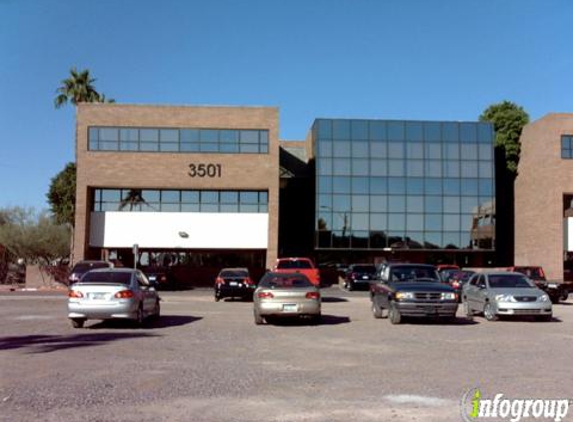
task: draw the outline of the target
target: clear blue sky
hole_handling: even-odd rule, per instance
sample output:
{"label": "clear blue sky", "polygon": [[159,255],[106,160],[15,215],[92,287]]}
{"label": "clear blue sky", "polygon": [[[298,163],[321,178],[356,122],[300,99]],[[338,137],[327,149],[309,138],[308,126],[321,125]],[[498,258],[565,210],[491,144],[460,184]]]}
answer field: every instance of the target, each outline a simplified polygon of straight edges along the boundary
{"label": "clear blue sky", "polygon": [[72,67],[88,68],[96,79],[95,89],[118,102],[157,104],[266,105],[280,107],[280,139],[303,139],[315,117],[347,117],[443,120],[475,120],[489,104],[507,99],[522,105],[534,120],[549,112],[573,112],[573,2],[569,0],[258,0],[149,1],[135,0],[0,0],[0,206],[32,206],[37,209],[48,208],[45,197],[50,181],[74,156],[74,106],[56,110],[53,104],[56,89]]}

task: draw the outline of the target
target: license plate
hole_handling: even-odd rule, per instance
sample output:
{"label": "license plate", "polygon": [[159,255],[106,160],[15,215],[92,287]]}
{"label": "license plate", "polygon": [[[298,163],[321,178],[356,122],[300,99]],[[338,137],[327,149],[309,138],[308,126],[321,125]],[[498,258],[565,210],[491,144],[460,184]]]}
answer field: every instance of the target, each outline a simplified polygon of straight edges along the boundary
{"label": "license plate", "polygon": [[370,278],[367,276],[362,276],[363,281],[364,280],[368,280]]}
{"label": "license plate", "polygon": [[549,286],[547,287],[552,288],[556,288],[559,286],[556,284],[552,283],[547,285]]}
{"label": "license plate", "polygon": [[90,299],[95,300],[101,300],[105,299],[105,294],[103,293],[91,293],[90,295]]}
{"label": "license plate", "polygon": [[437,308],[431,307],[427,307],[426,309],[425,307],[425,312],[428,314],[433,314],[437,313]]}
{"label": "license plate", "polygon": [[230,283],[229,281],[229,285],[232,286],[236,286],[239,284],[236,282],[231,281]]}
{"label": "license plate", "polygon": [[296,312],[297,310],[297,305],[295,304],[284,304],[283,307],[283,312]]}

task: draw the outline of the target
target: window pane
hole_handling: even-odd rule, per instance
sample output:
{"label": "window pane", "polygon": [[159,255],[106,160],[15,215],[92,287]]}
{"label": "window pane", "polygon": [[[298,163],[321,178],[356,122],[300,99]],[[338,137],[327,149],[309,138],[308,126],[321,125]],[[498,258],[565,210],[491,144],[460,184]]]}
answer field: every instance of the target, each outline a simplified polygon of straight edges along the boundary
{"label": "window pane", "polygon": [[419,213],[424,211],[424,197],[422,196],[407,196],[407,203],[406,201],[407,208],[407,212],[409,213],[413,212],[415,213]]}
{"label": "window pane", "polygon": [[159,131],[156,129],[140,129],[140,140],[144,142],[158,142],[159,138]]}
{"label": "window pane", "polygon": [[350,160],[348,159],[344,159],[338,158],[333,160],[333,174],[336,175],[346,175],[346,176],[350,175],[350,166]]}
{"label": "window pane", "polygon": [[240,143],[243,144],[258,144],[259,142],[259,132],[255,130],[244,130],[240,131]]}
{"label": "window pane", "polygon": [[450,122],[446,123],[442,123],[442,132],[443,140],[447,142],[457,142],[459,139],[459,134],[458,123]]}
{"label": "window pane", "polygon": [[491,145],[487,144],[479,144],[479,159],[482,160],[493,160],[493,149]]}
{"label": "window pane", "polygon": [[459,233],[444,233],[443,236],[443,247],[446,248],[451,249],[455,249],[459,248],[460,240],[460,238]]}
{"label": "window pane", "polygon": [[479,182],[479,192],[480,196],[492,196],[493,194],[493,179],[480,179]]}
{"label": "window pane", "polygon": [[[239,145],[237,144],[219,144],[219,151],[223,153],[235,153],[239,152]],[[183,146],[187,146],[187,144],[182,144],[181,146],[183,150]],[[188,146],[196,146],[192,144]]]}
{"label": "window pane", "polygon": [[239,205],[238,203],[235,203],[231,204],[221,204],[219,208],[220,212],[233,213],[239,212]]}
{"label": "window pane", "polygon": [[259,148],[257,144],[241,144],[240,147],[240,152],[243,153],[257,153],[259,152]]}
{"label": "window pane", "polygon": [[352,139],[368,139],[368,126],[366,121],[359,121],[353,120],[351,123],[351,131]]}
{"label": "window pane", "polygon": [[443,197],[443,209],[444,213],[459,213],[460,211],[460,198],[458,197]]}
{"label": "window pane", "polygon": [[423,215],[421,214],[408,214],[406,223],[407,225],[407,230],[410,231],[422,231],[424,226],[423,221]]}
{"label": "window pane", "polygon": [[388,178],[388,189],[389,193],[394,194],[401,194],[405,193],[405,179],[403,178]]}
{"label": "window pane", "polygon": [[365,158],[369,157],[368,144],[367,142],[358,142],[354,141],[356,142],[352,142],[352,156],[356,158]]}
{"label": "window pane", "polygon": [[163,129],[161,130],[160,131],[160,141],[163,142],[178,142],[179,138],[179,132],[178,130],[170,129]]}
{"label": "window pane", "polygon": [[382,177],[371,177],[370,180],[370,190],[371,194],[383,194],[387,193],[387,179]]}
{"label": "window pane", "polygon": [[338,157],[350,157],[350,142],[348,141],[338,141],[333,143],[333,156]]}
{"label": "window pane", "polygon": [[356,159],[352,160],[352,174],[358,176],[368,176],[369,172],[369,160],[365,159]]}
{"label": "window pane", "polygon": [[442,177],[442,161],[434,160],[428,160],[430,161],[426,161],[425,172],[426,177]]}
{"label": "window pane", "polygon": [[478,158],[477,147],[478,144],[472,143],[467,143],[465,144],[461,144],[461,156],[462,160],[475,160]]}
{"label": "window pane", "polygon": [[[451,160],[444,162],[444,176],[447,177],[459,177],[460,175],[460,162],[456,160]],[[471,176],[467,176],[465,177],[469,177]]]}
{"label": "window pane", "polygon": [[388,122],[387,126],[388,134],[388,140],[403,141],[404,139],[404,122],[400,122],[392,121],[393,122]]}
{"label": "window pane", "polygon": [[260,192],[259,193],[259,204],[268,204],[268,192],[262,191]]}
{"label": "window pane", "polygon": [[440,141],[441,139],[441,132],[440,123],[436,122],[424,122],[423,127],[424,125],[424,137],[425,141]]}
{"label": "window pane", "polygon": [[460,155],[459,154],[459,144],[455,143],[456,144],[446,144],[445,146],[445,150],[446,158],[449,159],[455,160],[459,159]]}
{"label": "window pane", "polygon": [[444,179],[443,182],[444,195],[460,195],[460,180],[458,179]]}
{"label": "window pane", "polygon": [[426,146],[426,158],[429,159],[441,159],[442,157],[442,144],[438,143],[428,143],[424,146]]}
{"label": "window pane", "polygon": [[352,230],[360,230],[358,231],[365,230],[369,230],[369,215],[367,214],[360,214],[354,213],[353,212],[351,221],[352,223]]}
{"label": "window pane", "polygon": [[389,164],[388,172],[390,176],[404,176],[405,174],[404,164],[404,160],[389,160],[388,164]]}
{"label": "window pane", "polygon": [[386,230],[387,228],[387,214],[379,213],[374,213],[370,214],[370,229],[373,230]]}
{"label": "window pane", "polygon": [[387,212],[388,210],[388,201],[387,196],[383,195],[372,195],[370,198],[370,210],[373,212],[380,212],[378,213]]}
{"label": "window pane", "polygon": [[320,158],[317,163],[318,167],[318,174],[321,175],[332,175],[332,160],[330,159]]}
{"label": "window pane", "polygon": [[185,143],[181,143],[180,147],[180,151],[185,152],[198,152],[199,150],[199,144],[193,144]]}
{"label": "window pane", "polygon": [[388,208],[390,212],[396,212],[405,213],[406,209],[406,203],[405,198],[404,196],[390,195],[388,198]]}
{"label": "window pane", "polygon": [[478,177],[478,163],[475,161],[462,161],[461,164],[461,176],[470,178],[473,177]]}
{"label": "window pane", "polygon": [[206,204],[214,204],[219,203],[219,192],[215,191],[202,191],[200,197],[201,203]]}
{"label": "window pane", "polygon": [[386,124],[385,122],[377,121],[371,121],[369,125],[370,126],[369,131],[369,136],[371,140],[386,140]]}
{"label": "window pane", "polygon": [[141,151],[157,151],[159,150],[159,146],[158,143],[154,142],[141,142],[139,147]]}
{"label": "window pane", "polygon": [[199,142],[199,130],[191,129],[185,129],[180,131],[181,141],[182,142],[191,143],[195,143]]}
{"label": "window pane", "polygon": [[100,128],[99,133],[99,140],[108,141],[118,141],[119,139],[119,132],[117,128]]}
{"label": "window pane", "polygon": [[444,222],[443,220],[444,227],[444,231],[459,231],[460,229],[460,216],[457,214],[452,215],[444,214]]}
{"label": "window pane", "polygon": [[163,190],[165,191],[161,191],[161,202],[166,203],[176,203],[180,202],[180,192],[176,190]]}
{"label": "window pane", "polygon": [[388,144],[388,157],[391,158],[404,158],[405,153],[404,150],[404,144],[400,142],[391,142],[389,143]]}
{"label": "window pane", "polygon": [[175,152],[179,150],[179,144],[177,143],[161,143],[160,146],[160,151]]}
{"label": "window pane", "polygon": [[334,212],[347,212],[351,211],[351,196],[349,195],[333,195],[332,198],[333,204],[332,208]]}
{"label": "window pane", "polygon": [[181,201],[184,203],[199,203],[199,192],[197,191],[182,191],[181,194]]}
{"label": "window pane", "polygon": [[404,231],[405,229],[405,215],[403,214],[389,214],[388,219],[388,225],[390,230],[395,231]]}
{"label": "window pane", "polygon": [[332,155],[332,142],[330,141],[321,140],[318,144],[318,155],[321,157],[331,157]]}
{"label": "window pane", "polygon": [[320,193],[328,193],[332,192],[332,178],[330,177],[320,176],[318,179],[318,189]]}
{"label": "window pane", "polygon": [[99,138],[99,129],[94,127],[90,127],[88,130],[88,140],[93,141],[97,141]]}
{"label": "window pane", "polygon": [[352,198],[352,211],[364,212],[368,212],[369,210],[369,197],[366,195],[353,195]]}
{"label": "window pane", "polygon": [[423,139],[423,135],[422,124],[419,122],[406,122],[406,140],[411,141],[420,141]]}
{"label": "window pane", "polygon": [[247,191],[244,191],[240,192],[240,203],[243,204],[257,204],[258,202],[258,192]]}
{"label": "window pane", "polygon": [[479,177],[482,178],[492,178],[493,176],[493,162],[489,161],[479,162]]}
{"label": "window pane", "polygon": [[369,192],[369,178],[365,177],[355,177],[351,179],[352,189],[352,193],[357,194],[368,194]]}
{"label": "window pane", "polygon": [[120,134],[120,141],[128,141],[137,142],[139,134],[137,129],[120,129],[119,136]]}
{"label": "window pane", "polygon": [[477,124],[478,134],[478,142],[483,143],[488,143],[492,144],[493,142],[493,130],[491,124],[487,123],[479,123]]}
{"label": "window pane", "polygon": [[460,128],[460,140],[463,142],[471,142],[469,143],[477,142],[477,136],[476,125],[473,123],[461,123]]}
{"label": "window pane", "polygon": [[425,230],[428,231],[442,231],[442,215],[440,214],[425,214],[424,217]]}
{"label": "window pane", "polygon": [[407,181],[407,193],[410,194],[423,194],[424,192],[424,179],[422,178],[408,178]]}
{"label": "window pane", "polygon": [[375,143],[371,143],[370,148],[370,156],[373,158],[386,158],[387,156],[387,143],[385,142],[377,142]]}
{"label": "window pane", "polygon": [[442,197],[440,196],[426,196],[425,199],[425,208],[426,212],[431,213],[441,213],[443,209],[442,202]]}
{"label": "window pane", "polygon": [[321,138],[328,138],[328,139],[332,138],[332,127],[331,120],[329,120],[321,119],[317,121],[318,125],[318,136]]}
{"label": "window pane", "polygon": [[239,141],[239,135],[238,131],[234,130],[222,130],[219,132],[220,142],[223,143],[238,143]]}
{"label": "window pane", "polygon": [[204,143],[200,144],[200,151],[205,152],[218,152],[219,150],[219,144],[217,143]]}
{"label": "window pane", "polygon": [[478,179],[471,178],[473,179],[462,179],[461,182],[461,195],[464,196],[477,196],[478,194]]}
{"label": "window pane", "polygon": [[383,160],[370,160],[370,174],[373,176],[385,176],[388,174],[387,165],[387,161]]}
{"label": "window pane", "polygon": [[425,190],[426,194],[434,195],[438,195],[442,194],[442,180],[440,179],[425,179]]}
{"label": "window pane", "polygon": [[336,193],[350,193],[351,189],[351,187],[350,178],[346,177],[333,177],[333,192]]}
{"label": "window pane", "polygon": [[220,202],[223,204],[234,204],[239,202],[239,196],[238,192],[230,191],[223,191],[221,192],[220,193]]}
{"label": "window pane", "polygon": [[409,160],[405,163],[407,163],[407,176],[412,177],[420,177],[424,176],[424,161],[422,160]]}
{"label": "window pane", "polygon": [[350,126],[349,121],[345,120],[333,120],[333,138],[336,139],[350,139]]}
{"label": "window pane", "polygon": [[464,213],[470,214],[477,210],[476,209],[476,208],[478,204],[478,197],[476,196],[469,196],[465,197],[462,197],[461,202],[461,212]]}

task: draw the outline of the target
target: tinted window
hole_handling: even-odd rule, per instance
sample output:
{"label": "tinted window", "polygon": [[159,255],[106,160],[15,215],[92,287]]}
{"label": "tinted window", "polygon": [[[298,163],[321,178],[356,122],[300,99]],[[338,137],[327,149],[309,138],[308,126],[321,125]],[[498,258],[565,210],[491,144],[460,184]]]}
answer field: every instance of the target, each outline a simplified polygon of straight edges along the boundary
{"label": "tinted window", "polygon": [[131,277],[132,273],[123,271],[119,272],[115,271],[107,271],[103,272],[87,272],[81,280],[82,283],[87,283],[91,282],[96,283],[101,283],[122,284],[129,285],[131,281]]}
{"label": "tinted window", "polygon": [[358,265],[353,267],[352,271],[356,272],[369,273],[375,273],[376,271],[376,267],[373,265]]}
{"label": "tinted window", "polygon": [[312,269],[313,267],[312,263],[310,261],[306,260],[283,260],[278,262],[277,267],[279,269]]}
{"label": "tinted window", "polygon": [[239,277],[246,278],[249,276],[247,271],[241,270],[226,270],[221,272],[219,276],[223,278],[226,277]]}
{"label": "tinted window", "polygon": [[413,281],[421,279],[429,279],[439,281],[439,277],[434,269],[430,267],[416,266],[397,266],[391,268],[391,281]]}
{"label": "tinted window", "polygon": [[491,288],[524,288],[533,287],[529,281],[526,277],[519,275],[515,275],[509,274],[507,275],[490,275],[488,280]]}
{"label": "tinted window", "polygon": [[97,262],[95,263],[79,263],[74,266],[72,272],[75,273],[84,273],[88,271],[93,269],[104,268],[108,268],[111,266],[107,263],[103,262]]}
{"label": "tinted window", "polygon": [[277,274],[269,273],[263,277],[260,283],[259,282],[259,287],[268,288],[307,288],[313,286],[306,276],[300,274],[289,276],[284,276]]}

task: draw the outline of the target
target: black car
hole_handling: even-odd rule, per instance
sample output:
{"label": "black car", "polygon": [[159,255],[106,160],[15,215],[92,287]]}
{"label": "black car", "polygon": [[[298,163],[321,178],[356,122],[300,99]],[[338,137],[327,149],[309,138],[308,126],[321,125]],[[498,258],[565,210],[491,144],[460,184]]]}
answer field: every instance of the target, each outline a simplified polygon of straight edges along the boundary
{"label": "black car", "polygon": [[373,314],[375,318],[382,318],[386,314],[392,324],[399,324],[403,317],[426,317],[454,319],[458,305],[458,296],[452,287],[442,282],[434,266],[423,264],[390,264],[382,271],[380,280],[376,283],[371,283],[370,288]]}
{"label": "black car", "polygon": [[214,290],[214,294],[215,302],[228,297],[233,298],[237,297],[239,298],[251,300],[253,296],[253,293],[257,286],[252,280],[247,268],[224,268],[219,273],[215,281]]}
{"label": "black car", "polygon": [[372,264],[351,264],[346,272],[344,279],[344,287],[350,291],[360,288],[368,290],[371,281],[376,280],[376,266]]}
{"label": "black car", "polygon": [[113,264],[107,261],[91,260],[83,260],[77,262],[73,267],[68,277],[68,284],[71,285],[76,282],[79,281],[82,276],[89,271],[95,269],[108,268],[112,268]]}
{"label": "black car", "polygon": [[140,268],[144,273],[148,279],[152,286],[159,290],[170,289],[174,289],[176,286],[176,280],[170,267],[152,265],[150,266]]}

